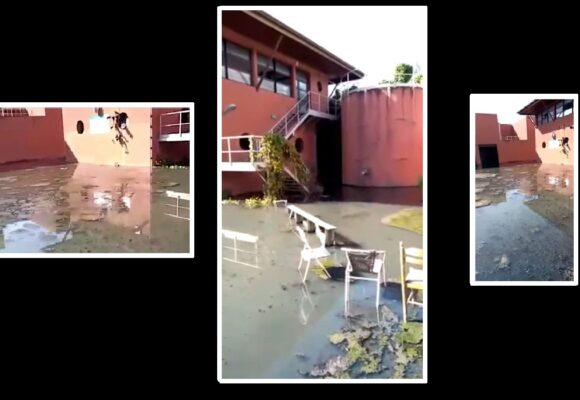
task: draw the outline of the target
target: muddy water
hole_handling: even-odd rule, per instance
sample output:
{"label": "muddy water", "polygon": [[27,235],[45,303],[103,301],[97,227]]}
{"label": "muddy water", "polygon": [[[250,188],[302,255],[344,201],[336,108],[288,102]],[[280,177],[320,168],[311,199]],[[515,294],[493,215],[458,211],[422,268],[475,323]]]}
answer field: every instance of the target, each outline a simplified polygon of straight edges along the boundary
{"label": "muddy water", "polygon": [[[120,168],[82,164],[68,164],[0,173],[0,252],[6,253],[63,252],[68,253],[189,252],[189,221],[169,215],[189,218],[189,211],[175,206],[176,200],[167,196],[166,190],[189,193],[189,179],[188,170],[177,170],[124,167]],[[189,206],[188,202],[181,205]]]}
{"label": "muddy water", "polygon": [[538,164],[527,164],[515,166],[481,170],[476,175],[476,201],[483,206],[476,208],[476,280],[511,281],[560,281],[573,279],[573,193],[573,167]]}
{"label": "muddy water", "polygon": [[[310,270],[307,286],[302,286],[297,268],[302,247],[300,240],[291,232],[285,208],[249,209],[240,206],[228,205],[223,207],[223,228],[259,236],[257,256],[238,252],[238,260],[251,265],[245,265],[224,260],[222,267],[222,334],[222,365],[224,378],[304,378],[298,371],[306,371],[336,354],[337,350],[328,340],[328,336],[344,326],[344,283],[337,272],[337,280],[323,280]],[[402,240],[413,246],[422,247],[421,235],[382,225],[379,221],[387,214],[395,212],[404,207],[379,204],[324,202],[300,205],[301,207],[338,227],[338,239],[349,241],[348,245],[387,250],[388,280],[396,280],[398,273],[398,241]],[[375,305],[376,286],[369,282],[358,281],[352,285],[351,313],[364,315],[377,320]],[[381,304],[386,304],[395,313],[401,314],[400,293],[397,284],[391,283],[386,290],[381,289]],[[329,248],[335,265],[344,265],[345,259],[339,249]],[[235,258],[232,250],[223,248],[223,258]],[[315,235],[308,235],[313,247],[320,244]],[[252,245],[240,245],[242,250],[253,251]],[[420,375],[421,368],[417,367],[413,377]],[[224,239],[223,246],[231,246],[231,242]],[[380,378],[388,377],[387,371]]]}

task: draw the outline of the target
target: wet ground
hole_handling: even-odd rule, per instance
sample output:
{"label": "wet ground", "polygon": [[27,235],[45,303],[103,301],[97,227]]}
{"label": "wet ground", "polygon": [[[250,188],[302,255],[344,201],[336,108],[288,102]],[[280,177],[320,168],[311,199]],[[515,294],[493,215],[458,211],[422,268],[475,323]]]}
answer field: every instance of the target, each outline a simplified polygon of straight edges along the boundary
{"label": "wet ground", "polygon": [[189,193],[189,170],[183,169],[123,167],[119,168],[84,164],[67,164],[0,172],[0,253],[121,253],[130,252],[183,253],[189,252],[189,210],[181,207],[189,207],[189,201],[181,201],[177,208],[175,198],[169,196],[167,191]]}
{"label": "wet ground", "polygon": [[[339,353],[338,347],[329,342],[329,335],[345,327],[343,268],[331,268],[335,280],[322,280],[311,268],[306,286],[302,285],[297,269],[302,244],[290,228],[285,208],[249,209],[234,205],[223,205],[223,228],[259,236],[257,255],[238,253],[238,259],[254,267],[224,260],[222,287],[223,378],[304,378],[301,372],[308,371]],[[389,312],[402,316],[399,285],[391,282],[398,280],[399,272],[398,244],[400,239],[410,246],[422,247],[422,237],[414,233],[380,224],[382,217],[406,207],[371,203],[322,202],[299,205],[304,209],[337,226],[338,230],[337,240],[349,246],[387,250],[387,275],[390,282],[386,289],[381,289],[381,305],[387,305]],[[356,281],[352,286],[350,313],[371,321],[383,319],[383,312],[378,314],[374,305],[376,288],[372,282]],[[418,378],[422,374],[421,360],[406,367],[404,378]],[[332,265],[344,265],[345,259],[339,248],[330,248]],[[392,365],[380,374],[368,378],[387,378],[396,376]],[[308,235],[312,246],[320,246],[316,236]],[[233,258],[233,251],[223,248],[223,257]],[[253,246],[241,245],[244,250],[253,251]],[[385,365],[389,363],[385,354]],[[224,238],[224,246],[229,244]]]}
{"label": "wet ground", "polygon": [[420,187],[383,188],[372,188],[348,186],[341,186],[341,187],[329,193],[325,197],[334,201],[361,202],[367,202],[387,204],[394,204],[416,206],[420,207],[422,204],[422,191]]}
{"label": "wet ground", "polygon": [[573,248],[574,244],[573,231],[574,225],[573,202],[573,167],[567,166],[536,164],[525,164],[501,168],[478,170],[476,177],[476,280],[497,281],[562,281],[573,280]]}

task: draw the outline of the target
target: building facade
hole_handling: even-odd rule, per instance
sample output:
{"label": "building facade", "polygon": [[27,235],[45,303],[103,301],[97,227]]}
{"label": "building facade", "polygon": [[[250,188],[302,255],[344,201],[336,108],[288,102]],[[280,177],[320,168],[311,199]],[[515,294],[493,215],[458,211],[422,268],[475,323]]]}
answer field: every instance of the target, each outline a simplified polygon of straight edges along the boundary
{"label": "building facade", "polygon": [[[190,122],[190,110],[170,108],[49,108],[26,109],[0,108],[0,166],[6,167],[30,164],[83,163],[106,165],[133,166],[149,166],[153,163],[172,162],[185,163],[189,161]],[[128,114],[128,130],[134,136],[127,141],[127,151],[115,140],[116,131],[113,127],[113,120],[109,117],[115,115],[115,112]]]}
{"label": "building facade", "polygon": [[535,100],[517,112],[524,117],[513,124],[500,124],[495,114],[475,114],[476,152],[476,168],[490,168],[513,163],[540,162],[546,164],[573,165],[574,153],[573,100]]}
{"label": "building facade", "polygon": [[363,78],[363,74],[354,67],[271,16],[261,11],[222,11],[222,173],[223,191],[231,195],[261,191],[263,182],[259,174],[260,164],[252,163],[251,152],[259,147],[260,137],[272,131],[284,136],[300,153],[315,180],[319,180],[320,154],[324,152],[325,140],[317,137],[320,132],[328,132],[340,142],[340,127],[337,128],[339,111],[336,104],[329,97],[328,84]]}

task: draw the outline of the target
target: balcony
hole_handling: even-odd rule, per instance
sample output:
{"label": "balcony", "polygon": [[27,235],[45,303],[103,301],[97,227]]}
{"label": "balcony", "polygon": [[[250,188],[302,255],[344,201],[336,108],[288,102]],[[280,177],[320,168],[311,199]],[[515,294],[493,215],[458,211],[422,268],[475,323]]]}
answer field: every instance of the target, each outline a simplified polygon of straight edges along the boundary
{"label": "balcony", "polygon": [[228,171],[251,172],[256,171],[265,164],[258,159],[258,152],[261,145],[262,137],[253,135],[244,135],[242,136],[230,136],[222,138],[222,171]]}
{"label": "balcony", "polygon": [[180,111],[165,113],[160,115],[160,129],[159,142],[170,142],[189,141],[191,140],[190,117],[190,109]]}

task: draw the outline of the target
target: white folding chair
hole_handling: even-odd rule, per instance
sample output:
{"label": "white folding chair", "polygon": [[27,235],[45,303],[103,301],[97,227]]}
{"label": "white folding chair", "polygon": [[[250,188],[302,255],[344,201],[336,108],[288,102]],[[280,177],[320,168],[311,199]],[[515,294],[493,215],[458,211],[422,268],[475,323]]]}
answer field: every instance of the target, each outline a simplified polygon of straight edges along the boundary
{"label": "white folding chair", "polygon": [[302,283],[306,282],[306,280],[310,266],[312,260],[315,260],[329,278],[331,277],[327,270],[320,260],[329,257],[330,255],[329,251],[322,245],[321,247],[313,248],[310,245],[303,229],[297,226],[295,229],[299,237],[303,243],[303,249],[301,250],[300,261],[298,268],[299,273],[301,276],[301,269],[304,261],[308,262],[307,263],[306,270],[302,279]]}
{"label": "white folding chair", "polygon": [[350,288],[350,280],[363,280],[376,282],[376,306],[378,309],[380,296],[380,286],[381,280],[386,285],[385,259],[386,251],[368,250],[345,248],[340,249],[345,252],[347,260],[347,264],[345,276],[345,315],[348,316]]}

